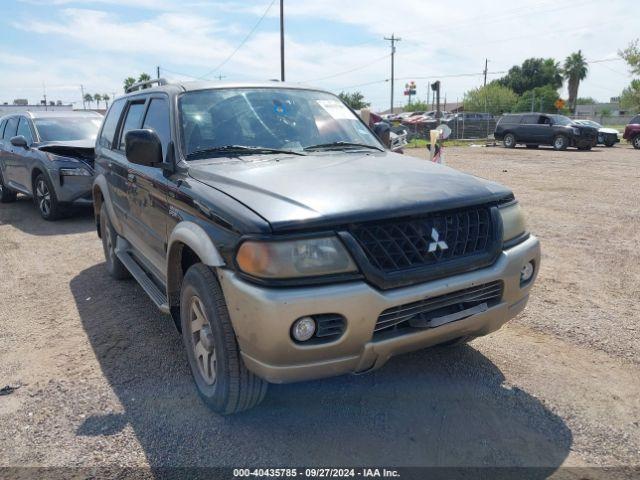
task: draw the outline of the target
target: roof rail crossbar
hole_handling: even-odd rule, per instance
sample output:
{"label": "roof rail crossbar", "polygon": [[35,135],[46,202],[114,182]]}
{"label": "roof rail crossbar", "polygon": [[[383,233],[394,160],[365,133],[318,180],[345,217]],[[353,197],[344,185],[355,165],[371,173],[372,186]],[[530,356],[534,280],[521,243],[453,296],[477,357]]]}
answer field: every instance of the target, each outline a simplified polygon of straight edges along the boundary
{"label": "roof rail crossbar", "polygon": [[132,85],[126,89],[126,93],[132,92],[146,88],[154,84],[158,84],[158,86],[162,86],[168,84],[167,80],[163,78],[156,78],[158,79],[153,79],[146,81],[136,83]]}

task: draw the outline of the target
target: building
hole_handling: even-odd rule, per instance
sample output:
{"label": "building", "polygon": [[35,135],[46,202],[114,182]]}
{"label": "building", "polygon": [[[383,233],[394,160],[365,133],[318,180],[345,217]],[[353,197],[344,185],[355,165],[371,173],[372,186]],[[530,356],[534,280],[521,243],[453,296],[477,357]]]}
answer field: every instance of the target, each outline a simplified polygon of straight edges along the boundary
{"label": "building", "polygon": [[73,104],[63,105],[49,105],[35,104],[31,105],[27,104],[6,104],[0,104],[0,116],[8,115],[9,114],[20,113],[28,111],[66,111],[73,110]]}

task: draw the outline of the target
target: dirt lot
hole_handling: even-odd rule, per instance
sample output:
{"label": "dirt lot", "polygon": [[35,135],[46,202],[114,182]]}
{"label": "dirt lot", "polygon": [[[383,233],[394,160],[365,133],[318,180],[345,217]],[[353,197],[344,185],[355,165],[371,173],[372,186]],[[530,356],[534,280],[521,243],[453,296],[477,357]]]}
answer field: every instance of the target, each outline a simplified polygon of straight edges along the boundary
{"label": "dirt lot", "polygon": [[184,466],[365,465],[495,465],[543,467],[535,474],[543,479],[561,466],[640,465],[640,215],[640,153],[626,146],[589,152],[487,148],[448,148],[447,163],[455,168],[502,182],[513,189],[528,213],[530,229],[542,240],[544,262],[527,311],[496,334],[453,349],[436,348],[396,358],[376,373],[271,388],[264,403],[255,410],[227,419],[212,414],[198,401],[179,338],[168,317],[160,315],[134,281],[117,282],[108,277],[90,213],[54,223],[43,222],[27,199],[0,208],[0,384],[22,385],[12,395],[0,396],[0,466]]}

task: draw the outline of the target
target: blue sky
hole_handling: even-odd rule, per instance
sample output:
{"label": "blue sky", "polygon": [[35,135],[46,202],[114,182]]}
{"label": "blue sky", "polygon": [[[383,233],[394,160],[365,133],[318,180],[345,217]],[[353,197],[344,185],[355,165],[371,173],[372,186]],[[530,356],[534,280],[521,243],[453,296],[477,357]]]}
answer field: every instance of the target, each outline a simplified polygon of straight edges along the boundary
{"label": "blue sky", "polygon": [[[616,52],[640,34],[637,20],[631,17],[638,0],[575,0],[567,3],[554,0],[522,0],[518,2],[490,0],[427,1],[339,0],[285,0],[287,60],[287,80],[308,83],[334,91],[361,90],[377,109],[389,108],[389,44],[382,39],[393,32],[400,37],[396,60],[396,105],[404,103],[403,84],[410,79],[417,80],[419,97],[425,97],[427,82],[440,78],[448,101],[462,99],[464,92],[481,84],[484,59],[489,58],[489,79],[501,76],[510,66],[532,56],[561,59],[580,48],[589,60],[616,59]],[[4,2],[0,22],[0,102],[22,97],[37,102],[45,89],[49,99],[80,103],[80,84],[90,93],[121,94],[123,78],[145,72],[153,75],[158,64],[164,77],[186,80],[205,75],[228,58],[266,10],[266,16],[243,47],[219,69],[208,76],[224,75],[224,81],[269,79],[279,77],[278,0],[262,0],[248,1],[166,0],[19,0]],[[590,74],[581,86],[580,95],[605,100],[618,94],[631,81],[623,61],[614,60],[590,64]]]}

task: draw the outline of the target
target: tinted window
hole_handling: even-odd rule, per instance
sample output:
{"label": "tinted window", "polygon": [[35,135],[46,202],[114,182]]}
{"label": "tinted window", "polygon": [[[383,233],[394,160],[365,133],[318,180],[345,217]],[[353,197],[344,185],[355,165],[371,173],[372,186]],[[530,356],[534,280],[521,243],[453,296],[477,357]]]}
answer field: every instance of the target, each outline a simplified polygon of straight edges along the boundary
{"label": "tinted window", "polygon": [[167,147],[171,137],[170,134],[170,128],[169,107],[166,100],[154,98],[151,101],[149,105],[143,126],[143,128],[154,130],[158,135],[162,143],[163,159],[167,152]]}
{"label": "tinted window", "polygon": [[521,124],[537,124],[539,119],[539,115],[523,115],[522,117]]}
{"label": "tinted window", "polygon": [[630,124],[640,124],[640,115],[633,117],[630,122]]}
{"label": "tinted window", "polygon": [[106,116],[99,141],[100,146],[110,149],[113,147],[113,143],[116,132],[117,125],[124,107],[126,103],[124,99],[120,100],[114,101]]}
{"label": "tinted window", "polygon": [[5,126],[6,126],[6,120],[2,120],[0,123],[0,138],[2,138]]}
{"label": "tinted window", "polygon": [[124,150],[125,142],[125,136],[128,131],[140,128],[143,112],[144,114],[144,102],[140,102],[136,103],[133,103],[129,106],[121,133],[119,147],[120,149]]}
{"label": "tinted window", "polygon": [[101,117],[54,117],[38,118],[34,119],[34,125],[40,137],[41,141],[66,141],[89,140],[95,140],[101,124]]}
{"label": "tinted window", "polygon": [[8,120],[8,121],[5,129],[3,138],[7,140],[8,140],[16,135],[18,123],[18,117],[13,117],[9,119]]}
{"label": "tinted window", "polygon": [[23,135],[27,141],[27,144],[30,145],[34,142],[31,130],[27,118],[21,117],[18,124],[17,135]]}
{"label": "tinted window", "polygon": [[516,115],[506,115],[500,118],[499,123],[502,124],[515,124],[519,123],[520,119],[520,116]]}

